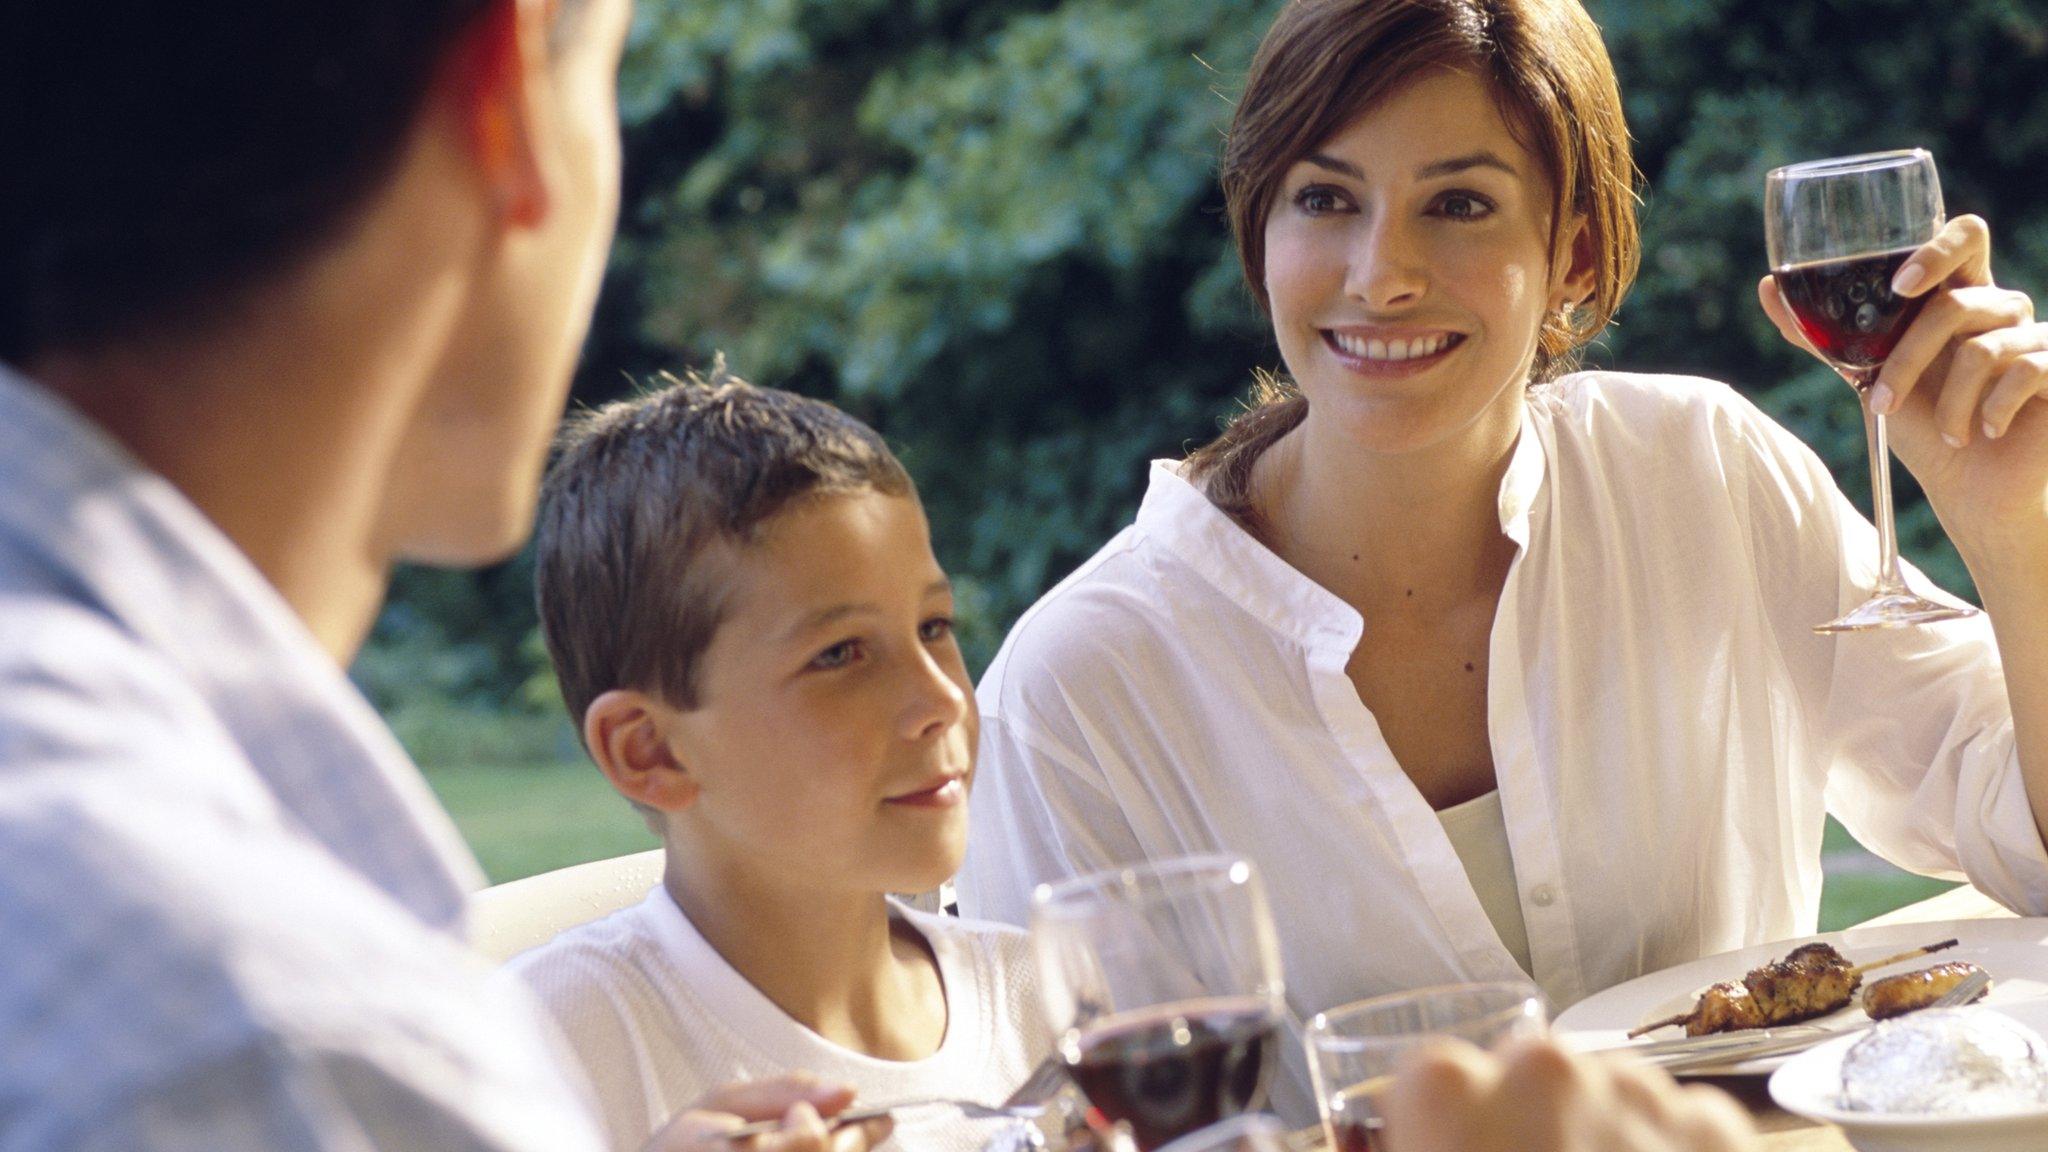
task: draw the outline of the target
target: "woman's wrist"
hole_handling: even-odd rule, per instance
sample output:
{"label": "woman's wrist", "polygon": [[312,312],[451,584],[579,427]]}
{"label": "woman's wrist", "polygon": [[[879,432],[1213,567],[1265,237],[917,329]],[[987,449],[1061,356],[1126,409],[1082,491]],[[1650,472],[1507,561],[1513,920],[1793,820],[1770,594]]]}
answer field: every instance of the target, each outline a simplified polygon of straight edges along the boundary
{"label": "woman's wrist", "polygon": [[2048,563],[2048,487],[2044,487],[2039,505],[2030,510],[2000,509],[1994,512],[1982,507],[1957,508],[1944,506],[1950,502],[1929,497],[1943,531],[1978,584],[2010,574],[2038,581],[2047,570],[2042,566]]}
{"label": "woman's wrist", "polygon": [[1981,595],[1988,597],[1993,590],[2009,587],[2028,590],[2048,588],[2048,514],[2044,514],[2041,523],[2025,527],[2008,525],[1980,534],[1951,534],[1951,538]]}

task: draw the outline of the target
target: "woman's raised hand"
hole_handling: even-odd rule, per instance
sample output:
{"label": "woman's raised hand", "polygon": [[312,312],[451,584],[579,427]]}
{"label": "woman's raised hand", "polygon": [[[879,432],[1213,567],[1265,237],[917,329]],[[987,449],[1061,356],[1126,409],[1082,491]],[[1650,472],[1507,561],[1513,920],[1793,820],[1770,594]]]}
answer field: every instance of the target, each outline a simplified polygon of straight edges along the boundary
{"label": "woman's raised hand", "polygon": [[1386,1116],[1390,1152],[1734,1152],[1754,1146],[1753,1126],[1728,1096],[1707,1087],[1680,1087],[1669,1076],[1637,1061],[1573,1056],[1549,1039],[1512,1043],[1496,1056],[1454,1041],[1427,1047],[1411,1058],[1379,1102]]}
{"label": "woman's raised hand", "polygon": [[[1896,293],[1929,298],[1887,360],[1867,398],[1873,409],[1891,415],[1892,447],[1918,480],[1965,558],[2020,531],[2036,546],[2048,537],[2048,405],[2033,402],[2048,393],[2048,325],[2035,321],[2033,303],[2027,294],[1997,287],[1992,278],[1990,229],[1981,218],[1969,214],[1950,221],[1899,269],[1892,284]],[[1759,284],[1759,296],[1766,313],[1789,342],[1813,352],[1771,276]]]}

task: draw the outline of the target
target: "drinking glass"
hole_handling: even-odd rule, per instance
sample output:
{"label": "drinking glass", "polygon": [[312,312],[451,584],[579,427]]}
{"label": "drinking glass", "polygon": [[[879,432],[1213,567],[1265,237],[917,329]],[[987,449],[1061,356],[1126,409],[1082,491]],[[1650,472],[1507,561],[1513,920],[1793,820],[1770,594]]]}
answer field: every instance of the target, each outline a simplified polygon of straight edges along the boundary
{"label": "drinking glass", "polygon": [[[1774,279],[1808,341],[1860,394],[1867,391],[1898,340],[1925,303],[1926,295],[1909,298],[1892,293],[1891,278],[1914,250],[1934,236],[1944,220],[1942,195],[1934,160],[1926,150],[1912,149],[1807,162],[1774,169],[1766,175],[1765,212],[1768,255]],[[1974,609],[1931,601],[1910,592],[1899,576],[1886,419],[1863,405],[1880,557],[1876,586],[1868,599],[1845,615],[1814,628],[1823,633],[1902,627],[1973,615]]]}
{"label": "drinking glass", "polygon": [[1049,1018],[1072,1078],[1102,1120],[1125,1127],[1141,1152],[1153,1152],[1172,1140],[1262,1105],[1275,1064],[1285,1011],[1284,988],[1274,928],[1259,878],[1248,862],[1229,855],[1187,857],[1099,872],[1036,890],[1030,926]]}
{"label": "drinking glass", "polygon": [[1184,1136],[1161,1148],[1158,1152],[1291,1152],[1286,1126],[1276,1117],[1267,1113],[1247,1113],[1224,1120]]}
{"label": "drinking glass", "polygon": [[1382,1147],[1382,1121],[1373,1098],[1386,1087],[1407,1052],[1428,1040],[1451,1037],[1486,1049],[1511,1038],[1544,1033],[1548,1016],[1541,993],[1527,982],[1508,981],[1438,986],[1362,1000],[1317,1015],[1308,1027],[1306,1039],[1310,1069],[1329,1147],[1336,1152],[1378,1152]]}

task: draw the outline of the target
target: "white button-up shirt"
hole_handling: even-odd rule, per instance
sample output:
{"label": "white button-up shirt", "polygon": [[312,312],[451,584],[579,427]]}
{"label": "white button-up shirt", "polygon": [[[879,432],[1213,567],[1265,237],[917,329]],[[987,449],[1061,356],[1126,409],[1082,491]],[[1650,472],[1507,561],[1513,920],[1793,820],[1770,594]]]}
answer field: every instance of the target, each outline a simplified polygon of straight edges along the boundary
{"label": "white button-up shirt", "polygon": [[[1861,841],[1913,871],[1968,879],[2013,908],[2048,912],[2048,861],[2024,792],[1998,654],[1986,619],[1827,638],[1810,629],[1863,598],[1875,571],[1876,537],[1810,450],[1725,386],[1695,379],[1586,373],[1535,391],[1498,498],[1501,530],[1518,545],[1491,629],[1487,724],[1536,979],[1558,1008],[1645,972],[1731,948],[1812,932],[1817,917],[1823,813],[1833,811]],[[1434,813],[1397,763],[1344,669],[1372,622],[1269,552],[1165,462],[1157,462],[1137,520],[1021,618],[979,686],[983,725],[969,852],[957,889],[965,914],[1024,923],[1036,883],[1114,864],[1219,849],[1244,853],[1261,868],[1275,908],[1293,1007],[1303,1016],[1359,997],[1429,984],[1519,977]]]}
{"label": "white button-up shirt", "polygon": [[54,397],[0,367],[0,1152],[52,1149],[167,1152],[599,1149],[597,1122],[555,1066],[535,1004],[486,986],[487,971],[463,940],[464,894],[482,878],[454,828],[378,717],[248,560],[187,500]]}

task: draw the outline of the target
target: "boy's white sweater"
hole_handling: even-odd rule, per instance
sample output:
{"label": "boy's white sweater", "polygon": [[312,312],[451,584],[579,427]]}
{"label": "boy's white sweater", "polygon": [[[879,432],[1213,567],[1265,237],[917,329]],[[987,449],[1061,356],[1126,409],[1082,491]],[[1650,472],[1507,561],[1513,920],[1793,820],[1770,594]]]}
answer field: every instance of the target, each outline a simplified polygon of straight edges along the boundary
{"label": "boy's white sweater", "polygon": [[[1052,1049],[1026,936],[1013,927],[962,920],[892,905],[892,911],[920,932],[936,956],[948,1001],[948,1029],[938,1052],[913,1063],[878,1060],[831,1043],[784,1013],[712,949],[662,887],[656,886],[643,902],[563,934],[510,960],[506,970],[536,993],[575,1052],[616,1150],[635,1152],[674,1114],[720,1084],[802,1070],[853,1085],[863,1102],[882,1103],[928,1097],[960,1097],[994,1104],[1007,1096]],[[902,1152],[975,1152],[1007,1122],[966,1120],[950,1110],[926,1110],[899,1117],[895,1135],[882,1148]]]}

